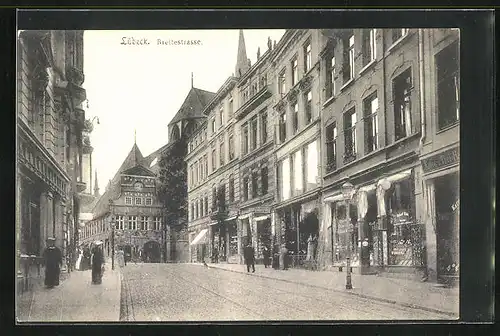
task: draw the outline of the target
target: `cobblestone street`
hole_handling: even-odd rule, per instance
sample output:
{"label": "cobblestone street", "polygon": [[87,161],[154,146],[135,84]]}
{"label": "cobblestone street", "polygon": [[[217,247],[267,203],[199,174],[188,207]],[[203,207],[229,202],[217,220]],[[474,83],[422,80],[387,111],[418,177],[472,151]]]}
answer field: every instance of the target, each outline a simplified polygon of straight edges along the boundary
{"label": "cobblestone street", "polygon": [[216,268],[208,268],[193,264],[128,264],[122,271],[121,309],[120,320],[125,321],[187,321],[264,320],[384,320],[401,319],[405,320],[426,319],[451,319],[449,315],[437,313],[369,299],[346,293],[319,288],[313,288],[304,284],[254,276],[250,274],[231,272]]}

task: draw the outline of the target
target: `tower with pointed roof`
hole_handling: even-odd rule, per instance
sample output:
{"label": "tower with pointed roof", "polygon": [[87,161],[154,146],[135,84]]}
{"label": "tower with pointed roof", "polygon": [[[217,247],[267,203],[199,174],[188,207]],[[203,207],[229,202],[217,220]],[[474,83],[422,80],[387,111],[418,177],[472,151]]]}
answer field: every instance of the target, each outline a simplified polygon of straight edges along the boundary
{"label": "tower with pointed roof", "polygon": [[247,56],[244,36],[243,32],[240,28],[239,33],[239,37],[237,54],[237,58],[235,70],[235,77],[239,77],[243,75],[247,72],[250,67],[250,61]]}

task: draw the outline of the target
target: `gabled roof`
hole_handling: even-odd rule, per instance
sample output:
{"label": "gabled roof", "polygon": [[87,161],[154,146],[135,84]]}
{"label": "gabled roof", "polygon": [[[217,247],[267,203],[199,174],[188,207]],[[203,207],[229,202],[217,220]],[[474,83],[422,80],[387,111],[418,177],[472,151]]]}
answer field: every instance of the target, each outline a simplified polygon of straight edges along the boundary
{"label": "gabled roof", "polygon": [[146,176],[155,176],[155,175],[152,171],[141,165],[136,165],[136,166],[122,172],[121,174],[127,175]]}
{"label": "gabled roof", "polygon": [[92,212],[94,214],[94,218],[99,216],[108,211],[108,203],[111,198],[113,200],[118,198],[120,194],[121,188],[121,174],[124,172],[136,167],[141,166],[145,169],[150,173],[153,173],[143,166],[144,158],[138,147],[136,143],[134,143],[133,147],[125,159],[120,167],[115,174],[113,178],[109,183],[105,191],[99,199],[95,205]]}
{"label": "gabled roof", "polygon": [[177,113],[170,122],[169,125],[185,119],[200,118],[206,117],[203,113],[204,108],[210,101],[215,95],[215,93],[207,91],[192,87],[178,111]]}

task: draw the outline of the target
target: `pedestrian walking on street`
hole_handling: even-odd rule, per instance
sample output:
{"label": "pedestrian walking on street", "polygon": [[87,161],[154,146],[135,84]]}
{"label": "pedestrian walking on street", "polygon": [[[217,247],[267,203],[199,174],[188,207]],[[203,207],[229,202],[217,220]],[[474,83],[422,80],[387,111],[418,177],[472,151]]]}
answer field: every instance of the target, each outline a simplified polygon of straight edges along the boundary
{"label": "pedestrian walking on street", "polygon": [[280,251],[279,263],[280,269],[285,270],[287,270],[288,269],[287,260],[286,261],[288,250],[285,244],[282,244]]}
{"label": "pedestrian walking on street", "polygon": [[104,254],[101,247],[102,246],[102,242],[96,242],[96,246],[94,248],[92,256],[92,283],[95,284],[101,284],[102,282],[103,269],[104,259]]}
{"label": "pedestrian walking on street", "polygon": [[263,260],[265,268],[268,268],[266,267],[270,266],[270,251],[268,247],[266,246],[264,246],[263,251]]}
{"label": "pedestrian walking on street", "polygon": [[44,283],[47,288],[52,288],[59,285],[60,269],[62,265],[62,254],[60,249],[55,246],[55,238],[47,238],[47,247],[44,251],[43,254],[45,266],[45,278]]}
{"label": "pedestrian walking on street", "polygon": [[245,263],[247,266],[247,272],[250,272],[250,268],[252,268],[252,272],[255,272],[255,253],[254,248],[250,245],[252,244],[248,243],[244,250],[244,255]]}

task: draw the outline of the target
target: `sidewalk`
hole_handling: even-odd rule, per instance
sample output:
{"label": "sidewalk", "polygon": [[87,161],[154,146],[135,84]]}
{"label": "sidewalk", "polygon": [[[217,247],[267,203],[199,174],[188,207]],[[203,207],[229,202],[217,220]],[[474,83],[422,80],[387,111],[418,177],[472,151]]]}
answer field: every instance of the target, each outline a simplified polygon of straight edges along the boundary
{"label": "sidewalk", "polygon": [[[280,270],[275,270],[271,268],[266,268],[262,265],[256,265],[256,272],[248,274],[254,276],[301,284],[359,296],[361,297],[423,310],[446,314],[453,318],[459,318],[459,288],[442,288],[433,283],[425,283],[402,279],[389,278],[375,275],[366,275],[352,274],[352,290],[345,290],[346,272],[320,271],[311,271],[298,269]],[[246,273],[246,265],[234,264],[207,264],[212,268],[216,268],[239,273]]]}
{"label": "sidewalk", "polygon": [[43,287],[33,291],[25,293],[17,297],[17,318],[18,322],[56,322],[79,321],[91,322],[98,321],[119,321],[120,308],[121,275],[118,269],[111,271],[111,264],[107,262],[101,285],[91,285],[91,271],[75,271],[70,273],[68,278],[58,286],[52,289],[48,289]]}

